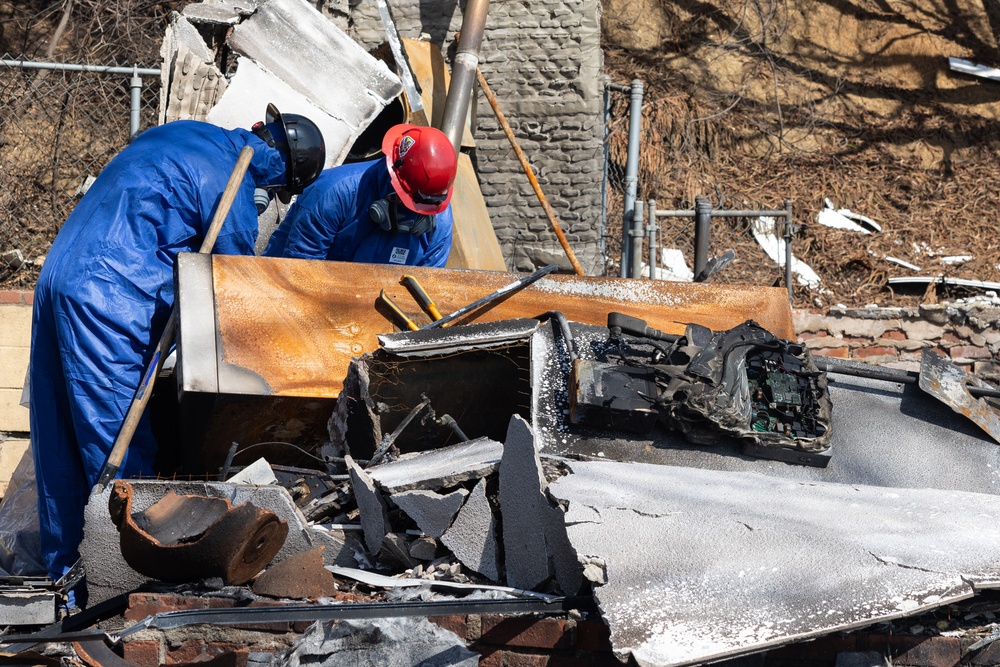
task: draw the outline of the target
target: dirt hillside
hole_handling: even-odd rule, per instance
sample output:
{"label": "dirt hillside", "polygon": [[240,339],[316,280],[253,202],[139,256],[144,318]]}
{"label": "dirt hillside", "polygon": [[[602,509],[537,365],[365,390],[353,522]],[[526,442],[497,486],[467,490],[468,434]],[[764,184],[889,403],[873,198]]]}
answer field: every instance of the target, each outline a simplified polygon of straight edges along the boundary
{"label": "dirt hillside", "polygon": [[[698,194],[732,209],[755,205],[780,209],[783,199],[792,199],[802,230],[792,245],[796,254],[822,277],[821,288],[797,292],[796,305],[901,305],[965,295],[943,287],[907,292],[888,288],[889,276],[944,276],[1000,282],[1000,234],[996,229],[1000,203],[999,152],[1000,84],[949,71],[948,56],[998,65],[997,38],[1000,17],[990,16],[980,0],[966,2],[855,0],[668,2],[660,0],[607,0],[602,18],[607,70],[616,84],[642,78],[646,87],[639,195],[656,198],[658,209],[687,206]],[[713,228],[712,254],[733,246],[739,259],[726,280],[770,283],[777,274],[746,229],[719,221]],[[884,231],[870,236],[816,225],[815,220],[825,198],[877,221]],[[886,255],[920,267],[917,271],[883,259]],[[612,153],[622,160],[624,146],[616,144]],[[967,261],[941,259],[970,254]]]}

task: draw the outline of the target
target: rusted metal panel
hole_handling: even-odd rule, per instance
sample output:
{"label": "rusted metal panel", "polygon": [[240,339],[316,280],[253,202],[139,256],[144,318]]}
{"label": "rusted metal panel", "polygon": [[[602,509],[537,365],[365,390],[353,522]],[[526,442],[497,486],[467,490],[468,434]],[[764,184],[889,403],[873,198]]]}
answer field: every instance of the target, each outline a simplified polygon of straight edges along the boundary
{"label": "rusted metal panel", "polygon": [[919,378],[919,385],[921,389],[942,401],[956,412],[967,417],[990,435],[995,441],[1000,442],[1000,415],[995,406],[996,399],[976,398],[970,392],[968,387],[989,388],[986,383],[957,366],[949,359],[930,349],[924,349]]}
{"label": "rusted metal panel", "polygon": [[[339,394],[350,359],[378,349],[377,335],[394,331],[392,326],[373,307],[382,288],[418,323],[430,322],[398,282],[405,272],[416,276],[443,313],[451,312],[516,280],[520,274],[221,255],[212,258],[219,345],[219,389],[220,393],[334,398]],[[605,326],[608,312],[616,311],[640,317],[653,327],[669,333],[683,333],[687,323],[701,324],[714,330],[729,329],[751,318],[780,338],[796,337],[785,290],[765,287],[740,287],[657,281],[551,275],[469,319],[484,321],[530,317],[552,310],[561,310],[569,320]],[[182,313],[187,306],[183,272],[180,276],[178,303]]]}

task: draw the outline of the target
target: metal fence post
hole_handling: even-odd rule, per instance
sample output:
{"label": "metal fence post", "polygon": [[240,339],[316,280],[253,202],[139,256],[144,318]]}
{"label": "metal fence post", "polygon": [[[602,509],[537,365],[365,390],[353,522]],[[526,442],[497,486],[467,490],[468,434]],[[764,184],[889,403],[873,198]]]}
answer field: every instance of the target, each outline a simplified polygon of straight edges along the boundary
{"label": "metal fence post", "polygon": [[609,127],[610,113],[610,96],[611,88],[607,84],[604,89],[603,100],[604,104],[602,120],[604,125],[603,136],[603,158],[601,204],[599,251],[603,269],[602,276],[606,270],[607,266],[606,244],[608,203],[608,180],[610,149],[609,139],[610,133]]}
{"label": "metal fence post", "polygon": [[649,263],[649,276],[651,280],[656,279],[657,273],[658,240],[657,233],[659,229],[656,220],[656,203],[655,199],[649,199],[647,206],[647,213],[648,219],[647,226]]}
{"label": "metal fence post", "polygon": [[631,88],[629,126],[629,136],[625,177],[626,191],[624,197],[624,215],[622,233],[621,277],[628,277],[635,271],[628,266],[632,256],[631,249],[631,238],[629,232],[632,226],[632,215],[636,202],[638,177],[639,145],[641,133],[641,111],[643,95],[643,82],[637,79],[632,81]]}
{"label": "metal fence post", "polygon": [[143,83],[141,78],[138,74],[138,67],[134,65],[130,83],[130,142],[138,135],[140,128],[141,95]]}
{"label": "metal fence post", "polygon": [[695,237],[694,241],[695,251],[693,272],[696,277],[703,273],[707,266],[711,223],[712,204],[706,197],[698,195],[695,201]]}
{"label": "metal fence post", "polygon": [[784,238],[785,242],[785,280],[788,293],[789,302],[793,303],[792,264],[792,252],[791,248],[793,235],[794,231],[793,226],[793,210],[791,200],[786,199],[784,202],[785,210]]}
{"label": "metal fence post", "polygon": [[635,200],[632,218],[632,227],[629,231],[631,248],[630,275],[631,278],[641,278],[641,268],[643,244],[643,239],[645,235],[643,215],[644,203],[641,199]]}

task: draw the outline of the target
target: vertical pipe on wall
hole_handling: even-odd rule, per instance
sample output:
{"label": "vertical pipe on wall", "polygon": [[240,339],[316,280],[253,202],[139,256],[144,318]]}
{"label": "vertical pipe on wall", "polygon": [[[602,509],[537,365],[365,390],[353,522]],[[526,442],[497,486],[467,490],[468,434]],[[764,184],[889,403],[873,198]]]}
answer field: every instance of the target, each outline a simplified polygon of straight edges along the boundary
{"label": "vertical pipe on wall", "polygon": [[631,253],[630,269],[632,278],[641,278],[641,269],[644,232],[643,217],[644,202],[639,199],[635,199],[632,220],[633,225],[630,231],[631,239]]}
{"label": "vertical pipe on wall", "polygon": [[648,219],[647,226],[649,275],[650,279],[656,279],[657,273],[657,259],[658,249],[657,232],[659,228],[656,221],[656,203],[655,199],[649,199],[647,206],[647,215]]}
{"label": "vertical pipe on wall", "polygon": [[460,150],[462,137],[470,104],[473,88],[476,80],[479,61],[479,50],[483,39],[489,4],[489,0],[467,0],[457,48],[440,128],[451,142],[457,154]]}
{"label": "vertical pipe on wall", "polygon": [[629,127],[629,136],[627,154],[625,179],[626,191],[624,197],[624,213],[622,233],[621,277],[628,277],[635,271],[628,266],[632,256],[630,231],[632,227],[633,211],[635,207],[637,194],[639,151],[639,145],[641,133],[641,111],[643,95],[643,81],[635,79],[631,85]]}
{"label": "vertical pipe on wall", "polygon": [[707,267],[712,206],[710,201],[705,196],[697,196],[695,204],[695,230],[694,237],[695,251],[693,272],[696,278],[704,272]]}
{"label": "vertical pipe on wall", "polygon": [[784,200],[785,212],[784,236],[785,244],[785,280],[790,304],[793,300],[792,268],[792,241],[794,230],[792,220],[793,213],[791,200]]}

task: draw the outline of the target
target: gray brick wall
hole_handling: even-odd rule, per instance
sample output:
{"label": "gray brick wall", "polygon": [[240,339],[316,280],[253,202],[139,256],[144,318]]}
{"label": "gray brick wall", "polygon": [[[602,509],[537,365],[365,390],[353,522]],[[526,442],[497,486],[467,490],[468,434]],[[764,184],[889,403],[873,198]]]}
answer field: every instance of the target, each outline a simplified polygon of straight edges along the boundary
{"label": "gray brick wall", "polygon": [[[503,0],[491,2],[483,46],[480,55],[480,66],[532,167],[576,254],[588,274],[597,274],[602,268],[599,255],[603,145],[602,93],[599,0]],[[569,263],[516,157],[485,98],[480,93],[476,111],[476,163],[493,224],[509,267],[523,271],[552,262],[568,268]],[[458,2],[445,0],[395,0],[389,4],[401,36],[428,39],[439,46],[449,60],[463,18]],[[348,32],[369,50],[385,40],[375,0],[349,1]]]}

